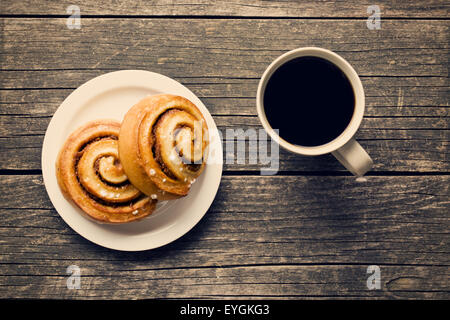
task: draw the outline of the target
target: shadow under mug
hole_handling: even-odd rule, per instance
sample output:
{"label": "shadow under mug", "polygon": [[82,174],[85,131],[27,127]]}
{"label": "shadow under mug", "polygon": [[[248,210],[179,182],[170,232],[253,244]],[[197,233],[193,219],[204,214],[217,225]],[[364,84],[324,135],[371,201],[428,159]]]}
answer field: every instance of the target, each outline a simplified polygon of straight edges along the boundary
{"label": "shadow under mug", "polygon": [[[356,176],[362,176],[371,169],[373,162],[367,153],[353,137],[358,129],[363,118],[365,106],[365,98],[362,84],[356,72],[348,62],[336,53],[322,48],[312,47],[304,47],[287,52],[276,59],[268,66],[259,82],[256,100],[258,116],[264,128],[274,141],[278,142],[282,147],[290,151],[298,154],[311,156],[332,153],[339,161],[346,168]],[[292,144],[280,137],[270,125],[267,119],[264,109],[264,94],[268,81],[276,70],[285,63],[291,60],[303,56],[309,56],[318,57],[327,60],[335,65],[346,75],[354,91],[355,99],[354,113],[348,125],[340,135],[331,141],[325,144],[317,146],[303,146]]]}

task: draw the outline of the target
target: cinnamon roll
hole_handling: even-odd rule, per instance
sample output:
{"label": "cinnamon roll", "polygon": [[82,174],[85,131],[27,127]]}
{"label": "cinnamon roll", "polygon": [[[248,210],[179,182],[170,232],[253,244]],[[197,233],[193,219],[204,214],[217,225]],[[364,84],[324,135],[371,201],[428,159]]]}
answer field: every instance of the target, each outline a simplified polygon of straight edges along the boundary
{"label": "cinnamon roll", "polygon": [[167,200],[187,195],[191,185],[202,172],[205,167],[208,143],[208,128],[206,122],[198,108],[189,100],[180,96],[165,94],[159,94],[144,98],[130,109],[124,117],[119,134],[119,155],[125,172],[133,184],[144,193],[154,199]]}
{"label": "cinnamon roll", "polygon": [[66,141],[59,154],[56,164],[57,180],[64,195],[78,206],[90,217],[98,221],[108,223],[124,223],[140,219],[151,214],[155,210],[156,201],[143,194],[130,183],[119,160],[118,153],[118,138],[120,123],[113,120],[99,120],[87,123],[72,133]]}

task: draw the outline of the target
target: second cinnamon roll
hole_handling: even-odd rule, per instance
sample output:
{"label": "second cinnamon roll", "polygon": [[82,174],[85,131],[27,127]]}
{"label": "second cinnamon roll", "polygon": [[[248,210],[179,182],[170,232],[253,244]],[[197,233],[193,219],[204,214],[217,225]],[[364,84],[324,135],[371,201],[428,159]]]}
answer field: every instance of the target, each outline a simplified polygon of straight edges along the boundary
{"label": "second cinnamon roll", "polygon": [[191,185],[202,172],[205,166],[209,136],[206,122],[198,108],[189,100],[180,96],[165,94],[159,94],[144,98],[130,109],[125,116],[120,129],[119,138],[119,156],[125,172],[132,184],[144,193],[153,199],[164,200],[172,199],[187,195]]}

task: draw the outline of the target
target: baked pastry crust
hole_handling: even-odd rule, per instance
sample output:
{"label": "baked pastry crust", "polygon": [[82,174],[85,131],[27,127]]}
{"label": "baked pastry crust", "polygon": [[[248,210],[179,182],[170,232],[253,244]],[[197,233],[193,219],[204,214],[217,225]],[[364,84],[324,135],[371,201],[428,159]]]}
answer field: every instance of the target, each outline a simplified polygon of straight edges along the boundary
{"label": "baked pastry crust", "polygon": [[146,97],[140,101],[127,112],[122,123],[119,135],[119,155],[124,169],[132,184],[148,196],[162,200],[168,200],[187,195],[191,185],[205,168],[209,137],[207,124],[202,114],[194,104],[184,97],[167,94],[159,94]]}
{"label": "baked pastry crust", "polygon": [[58,183],[65,197],[73,202],[85,212],[87,216],[98,222],[109,223],[125,223],[141,219],[151,214],[155,209],[156,201],[143,194],[129,182],[118,157],[118,138],[120,123],[113,120],[96,120],[88,123],[75,130],[68,138],[59,153],[56,165],[56,171]]}

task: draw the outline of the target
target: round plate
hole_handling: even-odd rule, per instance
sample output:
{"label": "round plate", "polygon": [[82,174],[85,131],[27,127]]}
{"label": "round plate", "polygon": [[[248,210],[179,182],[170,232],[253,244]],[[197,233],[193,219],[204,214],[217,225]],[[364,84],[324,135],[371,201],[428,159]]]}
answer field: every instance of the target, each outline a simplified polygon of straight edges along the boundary
{"label": "round plate", "polygon": [[[147,250],[165,245],[179,238],[191,229],[204,215],[213,201],[219,186],[222,173],[222,146],[214,120],[200,99],[184,86],[176,81],[160,74],[138,70],[123,70],[102,75],[83,84],[69,95],[56,111],[46,131],[42,151],[42,168],[44,184],[50,199],[59,214],[72,229],[85,238],[99,245],[116,250],[133,251]],[[150,216],[139,221],[118,225],[100,224],[85,217],[77,206],[65,198],[61,192],[56,179],[55,164],[58,153],[69,134],[86,122],[97,119],[115,119],[121,122],[126,112],[136,103],[146,95],[164,93],[179,95],[191,100],[199,109],[206,120],[210,134],[210,144],[207,164],[204,171],[192,186],[188,196],[175,200],[159,203],[155,212]]]}

